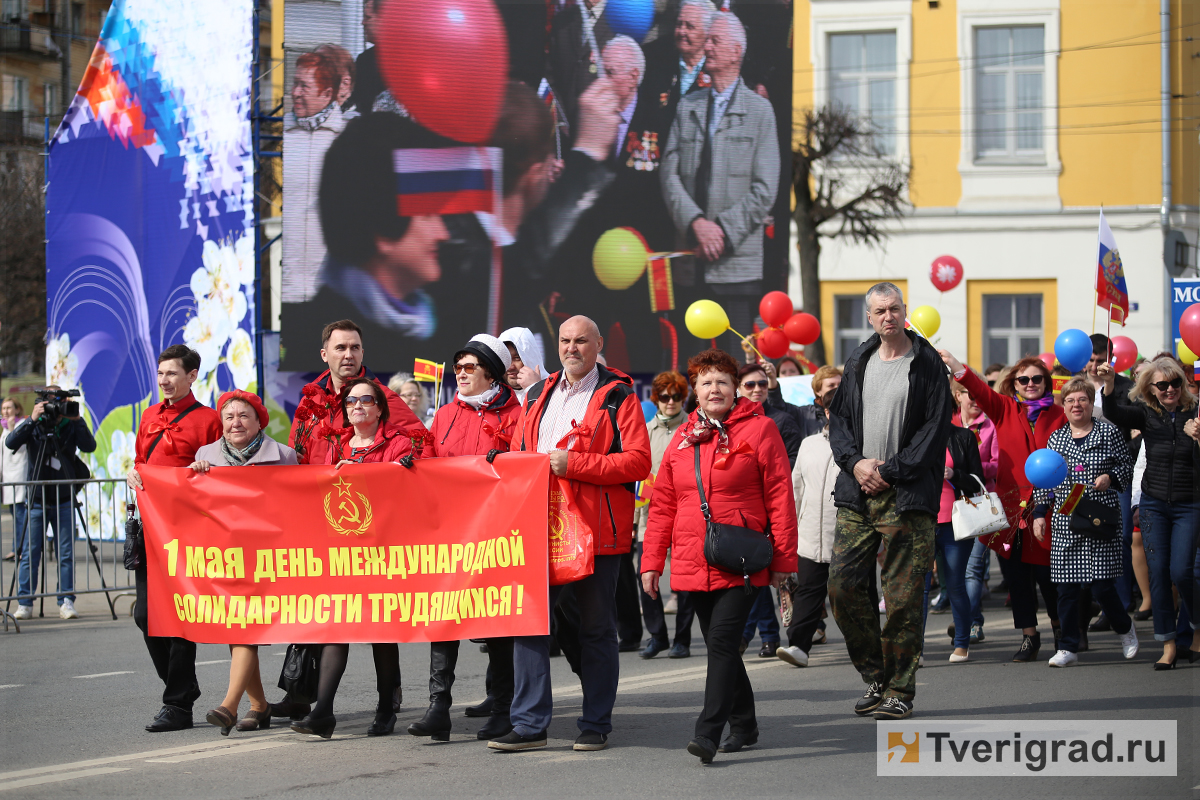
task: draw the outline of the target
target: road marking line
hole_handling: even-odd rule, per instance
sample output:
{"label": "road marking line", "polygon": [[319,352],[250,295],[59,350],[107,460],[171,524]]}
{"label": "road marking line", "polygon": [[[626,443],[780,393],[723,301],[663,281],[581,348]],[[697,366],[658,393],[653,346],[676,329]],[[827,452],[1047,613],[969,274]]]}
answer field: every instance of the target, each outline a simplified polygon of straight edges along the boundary
{"label": "road marking line", "polygon": [[147,759],[145,763],[173,764],[217,757],[240,753],[271,749],[278,747],[291,746],[294,742],[282,741],[268,741],[247,744],[233,745],[224,749],[183,755],[167,758]]}
{"label": "road marking line", "polygon": [[5,782],[0,782],[0,791],[29,787],[46,784],[127,771],[131,768],[95,768],[75,772],[22,779]]}
{"label": "road marking line", "polygon": [[0,685],[0,689],[20,688],[26,685],[23,684],[9,684],[5,685]]}
{"label": "road marking line", "polygon": [[[110,764],[192,752],[231,747],[226,740],[206,743],[197,743],[136,753],[91,759],[77,762],[0,773],[0,782],[8,780]],[[254,743],[268,740],[295,736],[290,732],[254,737]]]}
{"label": "road marking line", "polygon": [[76,679],[89,679],[121,675],[130,674],[135,674],[135,671],[117,671],[111,672],[76,676],[73,677]]}
{"label": "road marking line", "polygon": [[194,664],[197,666],[211,665],[222,664],[227,664],[231,662],[231,659],[220,659],[216,660],[204,661],[199,661]]}

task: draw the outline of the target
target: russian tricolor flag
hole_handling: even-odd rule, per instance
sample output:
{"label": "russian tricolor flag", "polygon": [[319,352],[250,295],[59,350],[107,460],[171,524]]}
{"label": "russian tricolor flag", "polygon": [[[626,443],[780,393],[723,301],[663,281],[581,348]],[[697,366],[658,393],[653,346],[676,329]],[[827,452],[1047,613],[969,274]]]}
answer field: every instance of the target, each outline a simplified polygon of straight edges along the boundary
{"label": "russian tricolor flag", "polygon": [[403,217],[472,213],[478,211],[496,213],[500,205],[502,181],[502,152],[500,148],[463,147],[437,149],[415,148],[395,150],[393,156],[397,190],[397,212]]}

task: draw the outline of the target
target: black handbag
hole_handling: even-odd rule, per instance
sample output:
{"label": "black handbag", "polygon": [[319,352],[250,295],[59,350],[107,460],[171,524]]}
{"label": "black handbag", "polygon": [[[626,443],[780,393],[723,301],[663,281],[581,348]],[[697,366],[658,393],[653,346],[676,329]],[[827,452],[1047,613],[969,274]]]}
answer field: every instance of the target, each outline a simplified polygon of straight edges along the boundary
{"label": "black handbag", "polygon": [[1122,521],[1120,507],[1111,507],[1096,500],[1085,497],[1079,500],[1069,519],[1069,525],[1071,530],[1093,540],[1102,541],[1113,541],[1120,537]]}
{"label": "black handbag", "polygon": [[750,576],[769,567],[774,557],[773,543],[769,533],[713,521],[704,491],[701,474],[699,445],[695,449],[695,473],[700,505],[706,524],[704,555],[709,564],[718,569],[743,576],[745,594],[753,592]]}
{"label": "black handbag", "polygon": [[277,686],[287,693],[292,702],[303,704],[314,702],[317,695],[320,664],[320,657],[323,645],[309,645],[289,644],[287,649]]}

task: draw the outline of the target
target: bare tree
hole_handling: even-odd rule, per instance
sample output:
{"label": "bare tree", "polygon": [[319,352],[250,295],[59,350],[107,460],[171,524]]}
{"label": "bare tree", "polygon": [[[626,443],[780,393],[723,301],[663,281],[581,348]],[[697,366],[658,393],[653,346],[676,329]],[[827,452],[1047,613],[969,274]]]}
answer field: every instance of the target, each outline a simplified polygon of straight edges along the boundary
{"label": "bare tree", "polygon": [[[819,263],[821,249],[820,238],[848,238],[858,243],[879,247],[888,235],[882,224],[887,220],[901,216],[910,205],[904,195],[908,175],[897,162],[879,148],[876,129],[869,120],[837,105],[805,110],[803,126],[793,156],[793,184],[796,200],[794,215],[797,224],[801,282],[804,311],[821,319]],[[822,335],[806,353],[816,363],[823,364],[826,321],[822,319]]]}
{"label": "bare tree", "polygon": [[13,147],[0,151],[0,358],[6,371],[22,368],[40,372],[44,357],[46,325],[46,278],[41,154],[34,148]]}

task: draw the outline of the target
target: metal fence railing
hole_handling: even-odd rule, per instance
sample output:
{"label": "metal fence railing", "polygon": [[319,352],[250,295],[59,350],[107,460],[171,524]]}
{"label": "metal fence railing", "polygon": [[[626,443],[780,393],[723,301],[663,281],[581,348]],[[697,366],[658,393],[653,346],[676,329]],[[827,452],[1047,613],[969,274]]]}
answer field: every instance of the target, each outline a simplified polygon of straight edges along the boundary
{"label": "metal fence railing", "polygon": [[[134,595],[134,574],[124,568],[123,557],[126,505],[131,495],[124,478],[106,479],[0,482],[1,497],[25,500],[5,507],[0,522],[0,545],[5,553],[15,553],[15,561],[0,560],[0,613],[6,631],[16,605],[34,605],[37,616],[44,616],[46,598],[53,600],[64,595],[104,594],[112,619],[116,619],[115,598]],[[31,575],[36,564],[36,582]]]}

